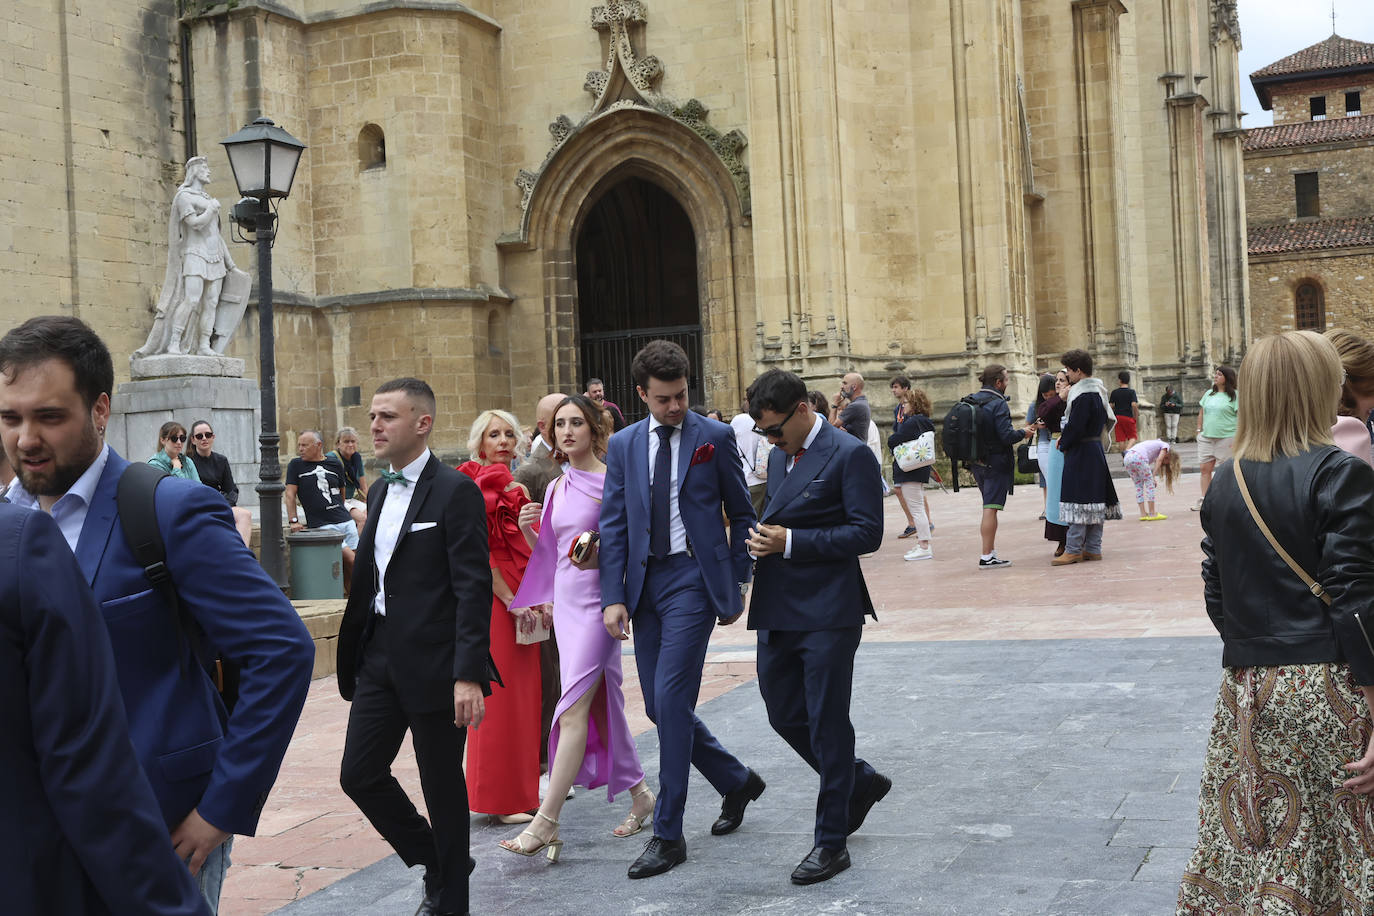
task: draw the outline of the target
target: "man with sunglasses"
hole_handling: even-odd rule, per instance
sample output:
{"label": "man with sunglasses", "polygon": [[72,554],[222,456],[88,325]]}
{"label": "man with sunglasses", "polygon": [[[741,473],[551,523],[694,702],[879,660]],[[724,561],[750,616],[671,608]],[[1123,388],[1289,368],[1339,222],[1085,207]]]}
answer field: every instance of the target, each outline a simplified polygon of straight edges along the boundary
{"label": "man with sunglasses", "polygon": [[810,884],[826,880],[851,866],[846,838],[861,826],[870,809],[889,792],[892,782],[855,754],[855,734],[849,715],[854,661],[866,615],[876,617],[858,558],[879,548],[882,538],[881,469],[865,443],[826,422],[811,405],[804,382],[793,373],[773,368],[757,378],[748,390],[749,412],[774,447],[769,460],[765,508],[747,543],[756,563],[747,628],[756,631],[759,685],[772,727],[820,776],[813,848],[791,874],[793,884]]}
{"label": "man with sunglasses", "polygon": [[239,489],[233,478],[229,460],[225,455],[214,451],[215,433],[208,421],[202,419],[192,422],[190,436],[193,447],[189,451],[189,455],[196,468],[202,483],[218,491],[230,506],[235,522],[235,526],[246,546],[251,546],[252,516],[248,510],[237,506]]}

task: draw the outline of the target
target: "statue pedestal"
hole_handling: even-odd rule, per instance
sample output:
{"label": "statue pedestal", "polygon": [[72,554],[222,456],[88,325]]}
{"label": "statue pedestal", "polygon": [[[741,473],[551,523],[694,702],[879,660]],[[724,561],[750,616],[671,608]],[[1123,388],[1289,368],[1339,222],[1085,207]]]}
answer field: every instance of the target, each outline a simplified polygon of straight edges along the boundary
{"label": "statue pedestal", "polygon": [[163,354],[137,358],[132,358],[130,362],[131,376],[134,380],[167,378],[179,376],[198,376],[242,379],[245,367],[244,360],[229,357],[186,354],[180,355]]}
{"label": "statue pedestal", "polygon": [[[256,507],[261,460],[258,440],[261,428],[260,392],[256,380],[203,374],[170,377],[140,378],[140,364],[161,370],[174,361],[194,360],[197,364],[237,363],[240,376],[244,361],[219,357],[179,356],[158,356],[131,361],[135,380],[119,386],[112,403],[106,439],[113,448],[130,461],[146,461],[157,449],[159,428],[167,421],[175,420],[189,429],[196,420],[208,420],[216,433],[214,450],[227,456],[240,494],[238,505],[247,508]],[[195,446],[188,439],[187,452]]]}

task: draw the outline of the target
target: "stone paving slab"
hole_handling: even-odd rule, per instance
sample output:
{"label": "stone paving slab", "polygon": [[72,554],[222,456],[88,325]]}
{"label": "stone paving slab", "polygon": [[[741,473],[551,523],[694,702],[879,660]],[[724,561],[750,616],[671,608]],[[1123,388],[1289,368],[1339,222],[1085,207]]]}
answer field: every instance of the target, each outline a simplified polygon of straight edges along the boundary
{"label": "stone paving slab", "polygon": [[[608,832],[626,813],[628,798],[608,805],[603,791],[579,793],[563,810],[561,862],[514,857],[495,846],[519,829],[473,822],[473,914],[769,914],[1074,914],[1148,916],[1172,912],[1180,874],[1195,839],[1196,800],[1209,719],[1220,678],[1219,645],[1213,636],[1128,639],[867,643],[858,652],[853,713],[861,754],[894,779],[894,789],[850,840],[853,868],[823,885],[792,887],[787,876],[811,846],[816,777],[770,729],[755,685],[727,692],[702,705],[699,712],[718,737],[769,782],[767,792],[749,808],[743,828],[728,837],[711,837],[708,829],[718,810],[718,796],[694,773],[686,817],[689,861],[661,877],[632,882],[623,875],[645,839],[618,840]],[[390,856],[277,911],[284,916],[409,915],[419,903],[421,877]],[[637,740],[645,763],[657,759],[652,730]]]}

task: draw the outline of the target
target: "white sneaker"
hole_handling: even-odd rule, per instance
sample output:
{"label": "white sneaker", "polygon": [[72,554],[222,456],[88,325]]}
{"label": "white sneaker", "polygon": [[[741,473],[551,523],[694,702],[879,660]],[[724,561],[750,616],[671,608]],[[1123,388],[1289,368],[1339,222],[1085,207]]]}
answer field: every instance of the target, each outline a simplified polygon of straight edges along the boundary
{"label": "white sneaker", "polygon": [[930,547],[922,547],[918,546],[904,553],[904,560],[911,561],[929,559],[933,559],[933,553]]}

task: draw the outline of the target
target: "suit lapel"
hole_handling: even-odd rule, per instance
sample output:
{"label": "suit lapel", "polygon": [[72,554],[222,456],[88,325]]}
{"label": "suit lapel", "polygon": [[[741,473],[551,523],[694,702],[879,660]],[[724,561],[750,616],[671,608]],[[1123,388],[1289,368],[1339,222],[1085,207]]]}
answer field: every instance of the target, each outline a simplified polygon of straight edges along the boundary
{"label": "suit lapel", "polygon": [[393,549],[393,557],[406,536],[422,504],[430,491],[439,461],[431,452],[430,458],[423,469],[415,485],[415,489],[398,534],[396,545]]}
{"label": "suit lapel", "polygon": [[645,513],[650,513],[650,486],[648,476],[648,451],[649,421],[645,419],[637,424],[630,445],[631,476],[626,479],[635,481]]}
{"label": "suit lapel", "polygon": [[681,429],[681,439],[678,459],[677,482],[678,491],[681,492],[691,465],[692,458],[702,437],[702,422],[689,410]]}
{"label": "suit lapel", "polygon": [[116,493],[119,477],[128,464],[111,449],[103,472],[96,488],[78,539],[75,556],[88,584],[93,586],[109,541],[117,515]]}
{"label": "suit lapel", "polygon": [[[784,479],[781,485],[773,494],[765,508],[763,515],[765,521],[789,503],[817,477],[829,461],[836,448],[835,436],[837,431],[823,420],[823,424],[811,446]],[[786,455],[780,469],[785,469]],[[770,467],[770,480],[774,471]]]}

